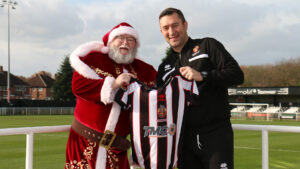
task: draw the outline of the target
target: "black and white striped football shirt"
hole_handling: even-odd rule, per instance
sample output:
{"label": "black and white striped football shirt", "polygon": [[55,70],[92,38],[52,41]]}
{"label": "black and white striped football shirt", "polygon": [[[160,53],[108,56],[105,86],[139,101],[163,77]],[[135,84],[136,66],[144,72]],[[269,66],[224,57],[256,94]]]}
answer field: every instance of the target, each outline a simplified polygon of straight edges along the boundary
{"label": "black and white striped football shirt", "polygon": [[126,90],[119,90],[116,95],[115,100],[117,102],[123,107],[130,109],[130,116],[132,156],[133,161],[141,167],[148,169],[172,169],[176,165],[178,158],[178,144],[181,131],[182,122],[185,109],[189,102],[190,96],[192,94],[198,94],[198,90],[195,81],[189,81],[183,78],[179,75],[176,75],[169,78],[163,86],[157,89],[146,86],[134,79],[128,86]]}

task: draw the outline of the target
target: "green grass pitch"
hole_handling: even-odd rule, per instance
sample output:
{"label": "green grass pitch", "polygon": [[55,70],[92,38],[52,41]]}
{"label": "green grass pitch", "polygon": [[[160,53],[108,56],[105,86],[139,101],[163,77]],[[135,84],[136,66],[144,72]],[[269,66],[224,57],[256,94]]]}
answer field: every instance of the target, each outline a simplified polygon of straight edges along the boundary
{"label": "green grass pitch", "polygon": [[[64,168],[66,143],[68,136],[68,132],[62,132],[58,133],[50,133],[34,134],[34,160],[33,169],[60,169]],[[269,135],[269,169],[300,169],[300,133],[292,133],[270,132]],[[235,156],[235,169],[262,169],[261,162],[261,131],[242,131],[234,130]],[[25,167],[26,135],[15,135],[13,136],[0,136],[0,169],[24,169]],[[35,126],[45,126],[66,125],[70,125],[73,119],[73,115],[55,116],[0,116],[0,128],[30,127]],[[248,124],[271,125],[277,125],[300,126],[300,122],[288,121],[274,121],[268,122],[264,121],[242,120],[232,120],[232,124]]]}

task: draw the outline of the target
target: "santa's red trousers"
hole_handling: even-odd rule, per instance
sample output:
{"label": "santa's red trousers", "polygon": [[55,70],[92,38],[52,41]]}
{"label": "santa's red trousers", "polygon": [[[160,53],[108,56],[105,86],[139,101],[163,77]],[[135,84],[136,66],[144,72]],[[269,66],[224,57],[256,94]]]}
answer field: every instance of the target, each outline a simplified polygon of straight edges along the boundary
{"label": "santa's red trousers", "polygon": [[[83,137],[78,134],[71,128],[68,140],[66,151],[66,160],[65,169],[95,169],[95,167],[99,145],[99,143],[95,142],[88,142],[86,138]],[[119,168],[120,169],[129,169],[129,166],[127,156],[127,151],[115,150],[111,150],[117,157],[119,160],[117,164]],[[106,164],[106,169],[110,169],[109,165],[110,166],[108,158],[107,157]]]}

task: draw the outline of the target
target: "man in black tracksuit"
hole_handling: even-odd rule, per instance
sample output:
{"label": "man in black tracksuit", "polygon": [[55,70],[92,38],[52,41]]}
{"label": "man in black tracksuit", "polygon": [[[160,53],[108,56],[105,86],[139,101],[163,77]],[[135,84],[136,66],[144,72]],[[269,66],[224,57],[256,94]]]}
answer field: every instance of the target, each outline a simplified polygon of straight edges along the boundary
{"label": "man in black tracksuit", "polygon": [[157,82],[157,86],[161,85],[174,70],[178,69],[183,77],[189,80],[195,80],[198,86],[199,96],[194,96],[189,110],[185,113],[183,134],[180,154],[179,168],[188,169],[233,169],[233,132],[230,120],[230,113],[228,99],[228,86],[237,85],[242,83],[244,79],[243,73],[238,64],[222,44],[213,38],[191,39],[187,34],[187,29],[188,25],[181,11],[174,8],[166,8],[160,15],[159,19],[161,32],[166,40],[171,45],[171,52],[160,65],[158,69]]}

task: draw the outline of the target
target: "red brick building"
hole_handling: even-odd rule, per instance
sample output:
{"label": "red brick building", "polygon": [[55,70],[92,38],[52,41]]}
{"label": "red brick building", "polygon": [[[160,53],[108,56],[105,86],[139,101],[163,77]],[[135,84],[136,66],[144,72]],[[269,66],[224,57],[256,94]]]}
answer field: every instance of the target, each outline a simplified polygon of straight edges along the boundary
{"label": "red brick building", "polygon": [[[31,96],[29,92],[29,86],[26,82],[14,75],[10,73],[10,99],[31,99]],[[7,99],[7,76],[8,72],[3,70],[3,68],[4,67],[0,66],[0,99]]]}
{"label": "red brick building", "polygon": [[27,83],[29,84],[30,88],[31,99],[34,100],[51,100],[53,99],[52,95],[53,96],[51,89],[52,86],[54,82],[54,79],[44,71],[41,71],[41,72],[34,74],[32,77],[28,78]]}

